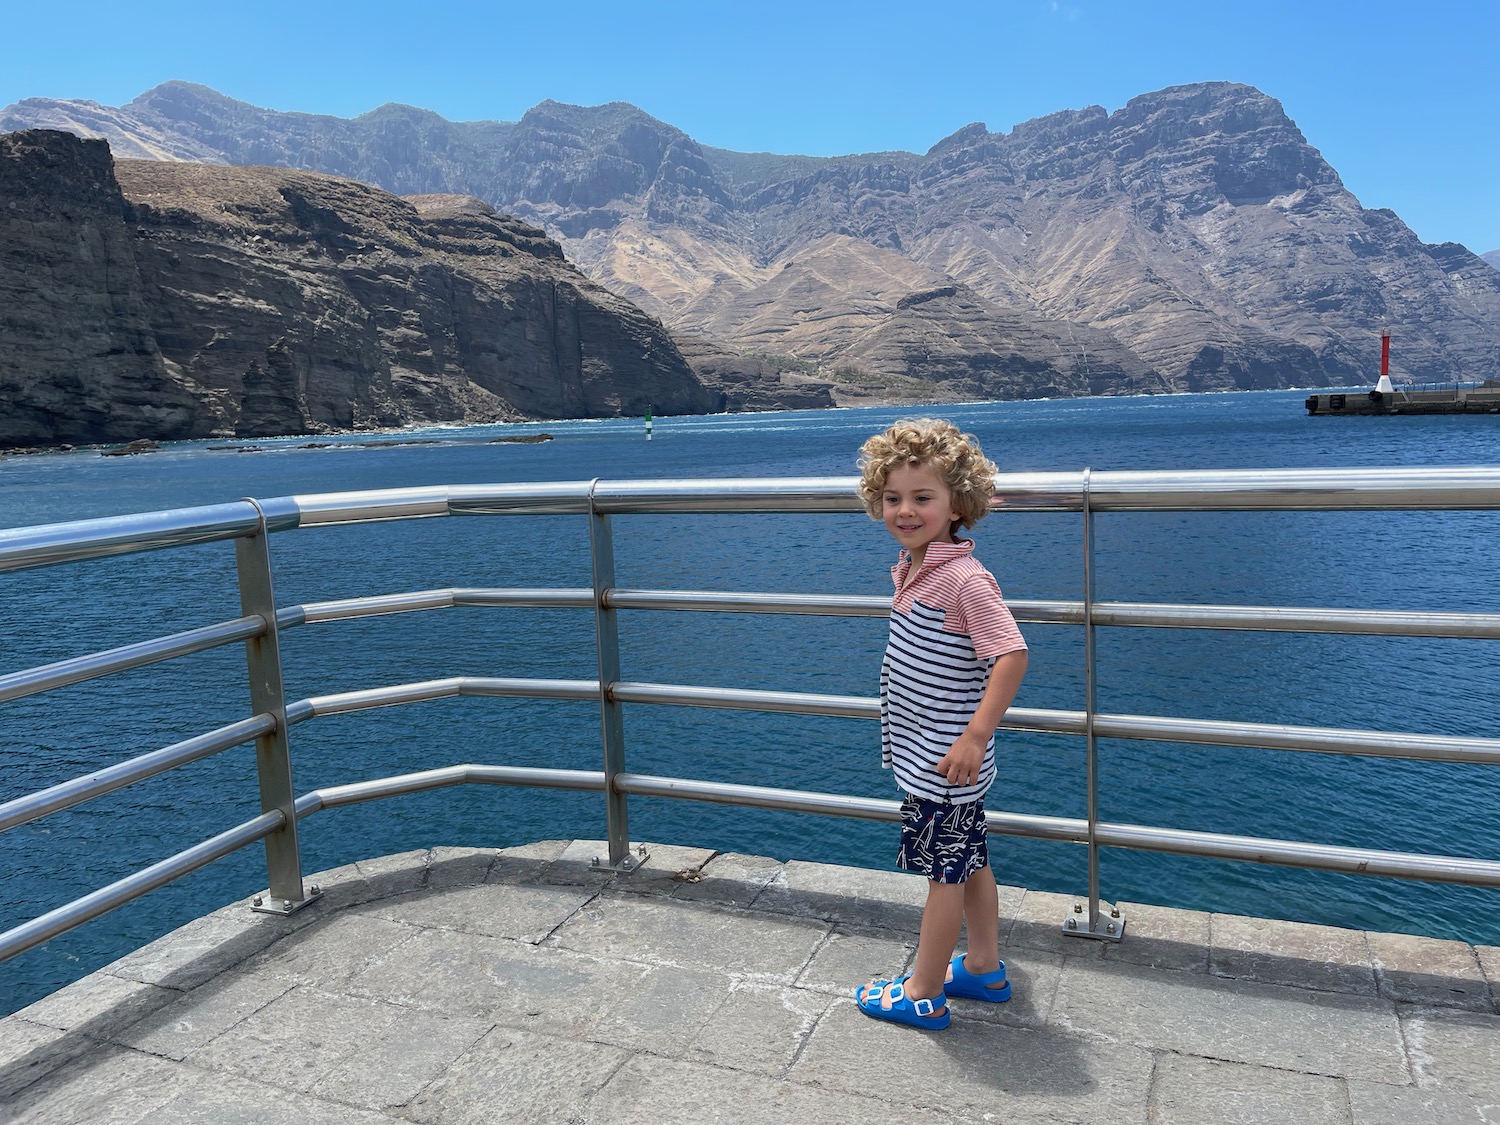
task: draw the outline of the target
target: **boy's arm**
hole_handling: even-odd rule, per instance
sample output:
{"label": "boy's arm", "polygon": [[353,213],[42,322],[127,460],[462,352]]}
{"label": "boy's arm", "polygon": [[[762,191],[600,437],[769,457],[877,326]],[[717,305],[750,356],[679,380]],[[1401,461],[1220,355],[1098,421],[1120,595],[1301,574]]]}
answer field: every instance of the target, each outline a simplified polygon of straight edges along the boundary
{"label": "boy's arm", "polygon": [[937,764],[936,771],[945,775],[951,785],[966,785],[974,783],[979,777],[987,745],[1014,698],[1028,666],[1028,653],[1024,648],[997,656],[980,703],[964,732],[954,741],[949,751]]}

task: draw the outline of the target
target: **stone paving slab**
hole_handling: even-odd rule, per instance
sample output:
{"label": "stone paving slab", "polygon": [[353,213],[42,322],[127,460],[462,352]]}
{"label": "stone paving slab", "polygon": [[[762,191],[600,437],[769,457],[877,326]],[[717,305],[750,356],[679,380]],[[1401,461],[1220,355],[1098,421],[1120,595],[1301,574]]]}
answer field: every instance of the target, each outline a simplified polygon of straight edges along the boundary
{"label": "stone paving slab", "polygon": [[511,1028],[496,1028],[418,1095],[406,1110],[407,1118],[430,1125],[559,1125],[589,1119],[583,1111],[633,1054],[628,1048],[591,1042],[555,1038]]}
{"label": "stone paving slab", "polygon": [[1489,987],[1494,1010],[1500,1013],[1500,947],[1490,946],[1476,946],[1474,949],[1481,968],[1481,972]]}
{"label": "stone paving slab", "polygon": [[1500,1120],[1496,1105],[1482,1103],[1460,1092],[1428,1087],[1397,1087],[1355,1080],[1348,1082],[1352,1125],[1472,1125]]}
{"label": "stone paving slab", "polygon": [[317,1098],[287,1096],[258,1082],[215,1074],[203,1074],[199,1081],[177,1084],[170,1099],[142,1117],[134,1119],[129,1125],[302,1125],[385,1125],[392,1119],[387,1115]]}
{"label": "stone paving slab", "polygon": [[[1402,1008],[1403,1024],[1418,1085],[1436,1089],[1457,1090],[1500,1110],[1500,1016],[1448,1009],[1428,1008]],[[1493,1115],[1500,1120],[1500,1111]]]}
{"label": "stone paving slab", "polygon": [[78,1125],[83,1122],[101,1125],[135,1125],[176,1095],[185,1073],[169,1061],[139,1052],[106,1046],[95,1046],[92,1051],[0,1102],[0,1121],[24,1122],[28,1125]]}
{"label": "stone paving slab", "polygon": [[1370,952],[1363,932],[1333,927],[1215,914],[1211,916],[1211,968],[1214,974],[1268,983],[1374,996],[1378,990]]}
{"label": "stone paving slab", "polygon": [[977,1125],[981,1118],[958,1116],[947,1110],[924,1110],[905,1105],[895,1107],[876,1093],[854,1093],[782,1081],[739,1070],[690,1065],[673,1060],[652,1059],[638,1055],[632,1058],[593,1100],[586,1121],[600,1125],[786,1125],[800,1123],[865,1125],[870,1122],[899,1122],[903,1125]]}
{"label": "stone paving slab", "polygon": [[1080,964],[1064,973],[1051,1021],[1080,1033],[1121,1039],[1147,1048],[1343,1078],[1358,1077],[1398,1084],[1411,1082],[1399,1018],[1392,1004],[1373,997],[1328,993],[1132,966]]}
{"label": "stone paving slab", "polygon": [[743,984],[733,990],[678,1054],[686,1061],[707,1064],[714,1067],[779,1077],[789,1068],[834,999],[825,994],[771,985]]}
{"label": "stone paving slab", "polygon": [[64,1030],[83,1027],[92,1038],[106,1038],[114,1032],[129,1026],[176,1000],[179,994],[169,989],[120,978],[106,972],[86,977],[34,1003],[24,1011],[30,1021]]}
{"label": "stone paving slab", "polygon": [[792,861],[766,884],[753,903],[755,909],[848,924],[917,931],[926,897],[925,882],[907,872],[885,871]]}
{"label": "stone paving slab", "polygon": [[1209,916],[1201,912],[1167,908],[1147,904],[1119,903],[1127,924],[1127,939],[1117,943],[1101,943],[1101,957],[1106,960],[1126,962],[1156,968],[1205,973],[1210,969],[1211,929]]}
{"label": "stone paving slab", "polygon": [[179,1003],[161,1009],[109,1037],[114,1042],[153,1055],[180,1061],[278,999],[295,986],[284,976],[250,970],[227,972],[201,985]]}
{"label": "stone paving slab", "polygon": [[750,906],[772,880],[781,876],[784,865],[767,857],[749,856],[732,853],[714,854],[710,863],[695,870],[686,869],[673,897],[689,901],[707,901],[736,906]]}
{"label": "stone paving slab", "polygon": [[510,886],[503,898],[503,909],[498,909],[493,885],[480,884],[414,892],[382,900],[368,911],[372,916],[414,927],[445,929],[538,944],[576,913],[580,905],[579,891],[575,887],[518,885]]}
{"label": "stone paving slab", "polygon": [[316,926],[300,930],[283,938],[272,947],[260,950],[233,966],[233,972],[279,979],[289,984],[314,984],[331,989],[341,988],[355,975],[390,955],[392,950],[415,937],[421,928],[389,919],[380,913],[383,901],[352,906],[340,912],[331,912]]}
{"label": "stone paving slab", "polygon": [[399,956],[380,961],[351,980],[347,991],[352,995],[389,1001],[416,1010],[447,1011],[488,1017],[496,1024],[539,1030],[557,1036],[586,1038],[610,989],[635,988],[646,975],[646,966],[626,965],[500,939],[442,930],[423,930],[401,948]]}
{"label": "stone paving slab", "polygon": [[763,981],[790,984],[825,938],[830,927],[820,921],[778,917],[703,904],[643,899],[604,891],[559,928],[551,941],[559,947],[596,956],[635,960],[653,964],[702,967],[739,972]]}
{"label": "stone paving slab", "polygon": [[192,921],[172,933],[169,940],[153,942],[109,966],[105,972],[124,979],[180,990],[189,990],[213,978],[294,931],[297,926],[290,920],[243,910],[226,913],[221,911]]}
{"label": "stone paving slab", "polygon": [[915,955],[916,935],[868,928],[835,925],[815,950],[795,982],[799,987],[844,996],[855,986],[874,979],[892,979],[910,970]]}
{"label": "stone paving slab", "polygon": [[[1064,922],[1079,904],[1075,897],[1047,892],[1023,891],[1017,902],[1013,894],[1020,888],[1001,888],[1002,893],[1010,892],[1002,902],[1002,944],[1016,952],[1015,960],[1025,959],[1019,951],[1030,950],[1078,959],[1096,959],[1104,956],[1108,942],[1066,936],[1063,931]],[[1015,903],[1012,914],[1006,907],[1007,901]]]}
{"label": "stone paving slab", "polygon": [[599,869],[600,841],[542,841],[510,849],[438,848],[370,859],[312,877],[323,897],[290,917],[254,913],[240,902],[196,921],[0,1022],[0,1123],[111,1123],[523,1123],[638,1125],[813,1122],[1014,1123],[1395,1125],[1500,1122],[1500,949],[1123,903],[1127,938],[1118,944],[1062,936],[1074,898],[1002,886],[1000,930],[1015,998],[1001,1005],[954,999],[952,1027],[934,1034],[868,1020],[851,1001],[855,985],[910,967],[926,888],[913,876],[648,844],[645,865],[627,875]]}
{"label": "stone paving slab", "polygon": [[1298,1072],[1189,1056],[1167,1055],[1158,1060],[1152,1091],[1153,1125],[1196,1125],[1208,1121],[1239,1125],[1281,1122],[1303,1125],[1345,1125],[1349,1122],[1347,1084],[1336,1079]]}
{"label": "stone paving slab", "polygon": [[[80,1043],[64,1030],[33,1022],[22,1013],[0,1021],[0,1107],[17,1092],[47,1077],[90,1046],[89,1042]],[[4,1120],[4,1110],[0,1109],[0,1120]]]}
{"label": "stone paving slab", "polygon": [[1398,934],[1368,933],[1365,937],[1374,966],[1380,995],[1398,1000],[1485,1011],[1494,1009],[1490,990],[1474,948],[1464,943]]}
{"label": "stone paving slab", "polygon": [[1007,1122],[1080,1121],[1093,1122],[1144,1121],[1153,1060],[1150,1052],[1118,1041],[1105,1048],[1070,1034],[960,1019],[968,1008],[953,1000],[956,1033],[912,1033],[910,1029],[873,1021],[859,1013],[852,1000],[835,1003],[788,1076],[796,1081],[879,1099],[894,1107],[897,1118],[913,1109],[931,1109],[979,1119],[992,1112]]}

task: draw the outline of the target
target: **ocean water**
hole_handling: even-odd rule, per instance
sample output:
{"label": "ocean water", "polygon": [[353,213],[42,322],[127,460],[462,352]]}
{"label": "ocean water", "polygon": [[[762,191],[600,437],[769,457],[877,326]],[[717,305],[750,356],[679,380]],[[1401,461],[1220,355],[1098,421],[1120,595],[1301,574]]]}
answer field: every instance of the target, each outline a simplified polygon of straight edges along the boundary
{"label": "ocean water", "polygon": [[[869,409],[656,419],[650,444],[639,420],[540,423],[402,434],[428,443],[367,447],[368,435],[309,450],[307,438],[261,441],[253,453],[180,442],[149,456],[103,459],[93,450],[0,459],[0,528],[306,492],[432,484],[634,478],[852,475],[858,443],[910,409]],[[1097,596],[1109,600],[1496,612],[1500,579],[1496,512],[1108,514],[1096,518]],[[1500,726],[1500,642],[1101,628],[1098,701],[1103,711],[1493,737]],[[1483,767],[1101,740],[1101,816],[1110,821],[1500,859],[1500,771]],[[1500,418],[1307,418],[1300,391],[1126,399],[981,404],[933,409],[975,433],[1003,471],[1495,464],[1500,454]],[[257,814],[253,748],[243,747],[0,835],[0,930],[9,928]],[[453,586],[587,585],[586,529],[580,516],[431,519],[289,532],[271,539],[279,604]],[[56,783],[246,715],[243,649],[232,647],[0,705],[0,801]],[[298,627],[282,637],[288,698],[455,675],[593,678],[592,621],[584,610],[465,609]],[[895,547],[879,524],[856,513],[833,516],[629,516],[615,519],[618,581],[630,587],[887,594]],[[231,544],[0,575],[1,674],[239,615]],[[1100,865],[1105,898],[1500,943],[1500,892],[1105,849]],[[465,762],[599,769],[598,711],[584,702],[452,700],[311,721],[291,730],[296,790]],[[625,679],[874,696],[884,621],[632,611],[619,622]],[[894,798],[870,722],[627,705],[627,764],[636,771]],[[314,872],[372,855],[438,845],[505,846],[543,838],[602,837],[599,796],[471,786],[319,813],[301,823],[304,870]],[[10,1012],[178,925],[265,886],[258,844],[0,966],[0,1012]],[[633,838],[863,866],[891,866],[894,825],[640,798],[629,803]],[[976,528],[977,550],[1012,599],[1081,597],[1080,519],[1075,515],[999,511]],[[991,809],[1079,817],[1086,811],[1081,739],[1007,733]],[[1019,706],[1082,708],[1082,632],[1074,627],[1027,624],[1033,658]],[[994,863],[1001,881],[1072,894],[1086,891],[1086,853],[1077,845],[995,838]],[[551,433],[543,444],[489,444],[496,434]]]}

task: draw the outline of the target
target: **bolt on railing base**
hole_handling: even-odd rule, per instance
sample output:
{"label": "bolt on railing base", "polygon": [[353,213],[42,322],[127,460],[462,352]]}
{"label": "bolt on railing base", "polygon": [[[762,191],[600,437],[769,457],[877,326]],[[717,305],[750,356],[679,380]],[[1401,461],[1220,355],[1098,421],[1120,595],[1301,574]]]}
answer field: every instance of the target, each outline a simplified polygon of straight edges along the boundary
{"label": "bolt on railing base", "polygon": [[307,889],[305,896],[299,901],[271,898],[268,891],[257,894],[252,898],[251,908],[253,912],[265,913],[286,916],[293,914],[321,898],[323,894],[322,888],[317,884],[312,884]]}
{"label": "bolt on railing base", "polygon": [[1061,928],[1063,935],[1118,943],[1123,939],[1127,921],[1118,907],[1101,904],[1096,921],[1091,927],[1089,923],[1089,913],[1084,903],[1075,903],[1071,914],[1067,916]]}
{"label": "bolt on railing base", "polygon": [[593,856],[590,865],[591,869],[602,871],[609,870],[619,874],[629,874],[645,864],[649,858],[649,853],[644,844],[639,844],[633,852],[627,851],[623,858],[617,863],[612,865],[607,862],[604,857],[597,855]]}

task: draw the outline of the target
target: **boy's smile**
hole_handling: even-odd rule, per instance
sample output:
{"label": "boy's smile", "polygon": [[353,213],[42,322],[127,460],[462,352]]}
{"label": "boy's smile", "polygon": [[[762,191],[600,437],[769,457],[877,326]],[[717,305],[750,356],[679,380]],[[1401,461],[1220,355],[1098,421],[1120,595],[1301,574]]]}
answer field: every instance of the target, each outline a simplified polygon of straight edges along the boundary
{"label": "boy's smile", "polygon": [[950,489],[930,464],[900,465],[889,472],[883,491],[882,515],[885,525],[895,539],[910,552],[913,576],[921,565],[928,545],[934,542],[953,543],[951,528],[960,515],[954,510]]}

